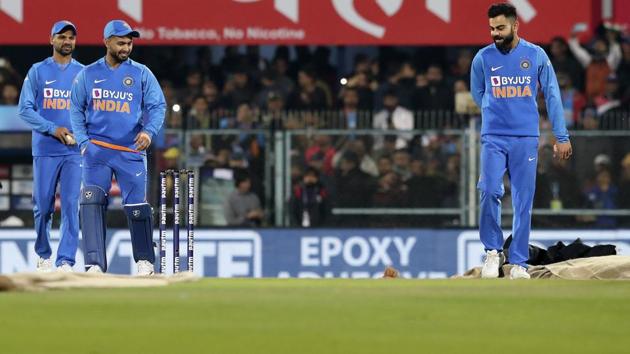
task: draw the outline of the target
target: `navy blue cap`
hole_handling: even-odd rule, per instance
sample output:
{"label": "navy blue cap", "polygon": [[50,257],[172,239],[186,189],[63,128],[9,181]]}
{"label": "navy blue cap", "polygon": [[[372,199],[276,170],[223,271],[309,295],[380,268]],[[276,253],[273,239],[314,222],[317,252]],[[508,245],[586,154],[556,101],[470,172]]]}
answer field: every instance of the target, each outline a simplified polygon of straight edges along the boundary
{"label": "navy blue cap", "polygon": [[106,24],[103,35],[105,39],[106,39],[112,36],[125,37],[125,36],[140,37],[139,32],[132,29],[130,25],[126,22],[122,20],[112,20]]}
{"label": "navy blue cap", "polygon": [[55,23],[52,27],[51,32],[51,36],[53,36],[60,33],[66,31],[64,30],[71,29],[75,34],[76,36],[77,32],[76,27],[72,22],[66,20],[62,20]]}

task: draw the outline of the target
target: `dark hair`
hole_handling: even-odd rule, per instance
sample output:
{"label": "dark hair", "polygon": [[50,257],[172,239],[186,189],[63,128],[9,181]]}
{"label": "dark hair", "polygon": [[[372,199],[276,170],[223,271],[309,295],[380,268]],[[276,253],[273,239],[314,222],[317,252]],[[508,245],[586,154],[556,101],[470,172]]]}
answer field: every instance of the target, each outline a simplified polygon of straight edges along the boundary
{"label": "dark hair", "polygon": [[502,15],[513,20],[517,20],[517,15],[516,8],[512,4],[506,3],[495,3],[490,6],[488,10],[488,17],[493,18]]}
{"label": "dark hair", "polygon": [[385,97],[389,96],[394,97],[398,99],[399,97],[397,92],[395,88],[391,87],[387,89],[386,89],[383,95],[383,97]]}
{"label": "dark hair", "polygon": [[319,172],[316,168],[310,166],[306,168],[303,174],[303,176],[310,175],[315,176],[313,177],[319,178],[320,173]]}
{"label": "dark hair", "polygon": [[234,186],[238,188],[241,183],[244,182],[248,180],[250,180],[249,173],[248,175],[247,171],[241,170],[235,170],[234,173]]}

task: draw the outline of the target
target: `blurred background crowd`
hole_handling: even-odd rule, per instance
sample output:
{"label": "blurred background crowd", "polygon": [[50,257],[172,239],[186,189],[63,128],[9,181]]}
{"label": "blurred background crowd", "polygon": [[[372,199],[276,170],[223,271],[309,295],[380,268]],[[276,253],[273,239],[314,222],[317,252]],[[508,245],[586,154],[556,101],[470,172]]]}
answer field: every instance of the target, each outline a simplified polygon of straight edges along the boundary
{"label": "blurred background crowd", "polygon": [[[159,80],[168,104],[164,134],[155,142],[150,155],[153,171],[177,167],[231,170],[235,193],[251,194],[259,200],[259,211],[246,218],[226,217],[226,222],[244,225],[272,225],[279,201],[274,199],[276,184],[269,181],[277,170],[278,154],[288,154],[286,167],[290,180],[285,197],[287,222],[296,227],[369,224],[391,226],[408,224],[430,226],[458,225],[458,220],[446,215],[350,215],[343,217],[331,213],[334,208],[463,208],[462,189],[468,177],[461,161],[467,150],[460,131],[478,123],[478,113],[469,94],[470,65],[478,47],[360,47],[304,46],[146,47],[135,47],[132,57],[149,66]],[[542,136],[535,208],[556,210],[585,208],[606,209],[630,209],[630,139],[613,133],[630,129],[630,39],[619,26],[601,25],[587,41],[578,42],[577,33],[553,38],[544,46],[554,66],[561,91],[567,127],[578,133],[573,137],[575,158],[569,162],[553,160],[544,100],[539,99]],[[48,56],[48,47],[35,51],[18,48],[0,58],[0,105],[16,105],[24,75],[34,60]],[[562,226],[577,223],[613,228],[628,217],[584,216],[534,217],[535,225]],[[102,55],[102,48],[81,48],[80,41],[75,57],[86,64]],[[287,150],[277,148],[277,134],[294,131],[283,143]],[[224,208],[240,201],[226,196]],[[504,207],[510,206],[507,192]]]}

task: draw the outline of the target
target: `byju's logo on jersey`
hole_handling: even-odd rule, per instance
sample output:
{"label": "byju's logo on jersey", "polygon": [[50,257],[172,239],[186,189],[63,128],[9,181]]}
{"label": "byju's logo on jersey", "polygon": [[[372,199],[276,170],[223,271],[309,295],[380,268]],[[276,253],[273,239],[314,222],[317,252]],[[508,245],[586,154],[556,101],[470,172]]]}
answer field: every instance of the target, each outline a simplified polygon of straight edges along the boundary
{"label": "byju's logo on jersey", "polygon": [[491,76],[490,78],[492,89],[492,93],[495,98],[532,97],[532,92],[530,86],[532,82],[531,76]]}
{"label": "byju's logo on jersey", "polygon": [[129,102],[133,101],[133,93],[129,92],[109,90],[100,88],[92,88],[93,111],[102,111],[124,113],[130,114],[130,107]]}
{"label": "byju's logo on jersey", "polygon": [[70,108],[70,90],[61,90],[47,87],[43,89],[43,94],[42,109],[66,110]]}

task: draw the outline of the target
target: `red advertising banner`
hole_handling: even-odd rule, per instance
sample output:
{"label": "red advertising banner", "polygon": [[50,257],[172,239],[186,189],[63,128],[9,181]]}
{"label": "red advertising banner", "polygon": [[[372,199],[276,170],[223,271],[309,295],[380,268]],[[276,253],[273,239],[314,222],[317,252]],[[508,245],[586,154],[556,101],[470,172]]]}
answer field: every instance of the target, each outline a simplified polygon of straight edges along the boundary
{"label": "red advertising banner", "polygon": [[[54,0],[0,0],[0,44],[46,44],[52,23],[61,19],[68,19],[77,25],[79,42],[83,44],[102,44],[102,28],[110,19],[124,19],[141,31],[143,36],[137,44],[328,44],[351,45],[436,45],[481,44],[490,42],[486,10],[493,0],[102,0],[98,1]],[[591,23],[594,0],[509,0],[519,11],[522,37],[534,42],[547,42],[555,35],[568,35],[574,23]]]}

